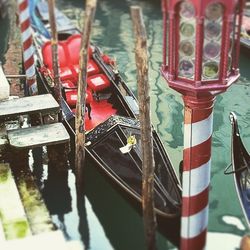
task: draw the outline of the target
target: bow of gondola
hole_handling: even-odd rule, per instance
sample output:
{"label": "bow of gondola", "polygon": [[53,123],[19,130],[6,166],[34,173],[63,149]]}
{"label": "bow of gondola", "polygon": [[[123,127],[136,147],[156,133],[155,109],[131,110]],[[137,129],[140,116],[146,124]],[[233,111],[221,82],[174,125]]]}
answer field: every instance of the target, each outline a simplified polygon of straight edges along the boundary
{"label": "bow of gondola", "polygon": [[233,174],[234,176],[235,185],[240,204],[248,224],[249,227],[250,225],[250,169],[250,156],[242,141],[238,126],[237,117],[235,113],[231,112],[230,115],[230,119],[232,126],[232,130],[231,153],[231,164],[225,169],[224,174]]}

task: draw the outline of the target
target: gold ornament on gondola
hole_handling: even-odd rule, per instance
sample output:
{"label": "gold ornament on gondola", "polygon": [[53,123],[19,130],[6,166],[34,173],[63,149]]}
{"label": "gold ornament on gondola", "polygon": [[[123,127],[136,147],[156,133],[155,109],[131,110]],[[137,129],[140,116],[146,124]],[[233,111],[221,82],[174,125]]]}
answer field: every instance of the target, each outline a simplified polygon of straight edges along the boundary
{"label": "gold ornament on gondola", "polygon": [[127,144],[124,146],[120,148],[119,148],[123,155],[124,154],[129,153],[133,147],[135,144],[136,146],[137,141],[135,135],[130,135],[127,139]]}

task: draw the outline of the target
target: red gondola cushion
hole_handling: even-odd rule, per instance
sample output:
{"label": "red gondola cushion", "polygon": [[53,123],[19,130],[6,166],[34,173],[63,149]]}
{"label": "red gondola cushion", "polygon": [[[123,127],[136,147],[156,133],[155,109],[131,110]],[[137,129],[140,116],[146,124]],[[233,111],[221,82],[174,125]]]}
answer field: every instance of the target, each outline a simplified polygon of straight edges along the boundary
{"label": "red gondola cushion", "polygon": [[110,82],[106,75],[102,74],[96,74],[98,75],[91,76],[87,78],[87,83],[90,88],[94,91],[96,92],[99,91],[103,90],[109,87],[110,86]]}
{"label": "red gondola cushion", "polygon": [[[79,65],[80,52],[81,44],[81,35],[79,34],[75,34],[71,36],[66,40],[66,44],[69,55],[69,63],[73,65]],[[93,57],[92,56],[92,49],[90,46],[88,50],[89,58]]]}
{"label": "red gondola cushion", "polygon": [[[59,69],[59,73],[61,80],[72,79],[74,78],[74,75],[67,63],[67,55],[65,51],[64,44],[63,42],[59,42],[58,45],[58,55]],[[49,41],[47,42],[46,42],[42,48],[42,53],[44,64],[46,67],[52,71],[53,67],[52,52],[51,42]]]}
{"label": "red gondola cushion", "polygon": [[[74,90],[65,90],[66,100],[68,104],[71,108],[74,108],[76,106],[77,98],[77,89],[72,89]],[[88,89],[86,92],[86,103],[90,103],[93,101],[93,97],[92,94]]]}
{"label": "red gondola cushion", "polygon": [[62,86],[66,88],[76,88],[76,86],[73,82],[69,80],[66,80],[62,82]]}
{"label": "red gondola cushion", "polygon": [[[90,59],[88,62],[87,73],[88,76],[94,75],[100,73],[100,70],[98,66],[94,61],[95,60]],[[73,65],[74,69],[77,75],[79,72],[79,66],[77,65]]]}
{"label": "red gondola cushion", "polygon": [[[70,80],[74,81],[78,78],[79,68],[80,49],[81,45],[81,34],[75,34],[71,36],[65,41],[58,41],[58,51],[59,69],[59,73],[61,80]],[[51,41],[47,41],[42,48],[42,53],[44,64],[48,68],[52,71],[53,65],[52,54]],[[97,65],[94,61],[90,59],[88,65],[88,75],[98,74],[100,71]],[[93,57],[92,56],[92,49],[90,45],[88,53],[89,53],[89,58]]]}

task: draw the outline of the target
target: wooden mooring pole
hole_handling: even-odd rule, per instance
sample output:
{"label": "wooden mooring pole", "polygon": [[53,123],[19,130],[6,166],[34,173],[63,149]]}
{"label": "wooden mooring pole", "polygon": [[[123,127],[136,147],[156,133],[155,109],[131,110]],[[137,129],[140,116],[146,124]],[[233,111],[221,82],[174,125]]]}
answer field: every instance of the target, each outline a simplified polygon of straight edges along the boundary
{"label": "wooden mooring pole", "polygon": [[142,163],[143,167],[142,186],[142,202],[143,214],[145,233],[147,244],[147,248],[150,250],[156,249],[156,240],[155,236],[156,224],[156,218],[154,210],[154,166],[153,149],[152,132],[150,112],[150,99],[149,92],[148,69],[147,43],[147,39],[145,26],[143,20],[141,8],[137,6],[131,6],[131,13],[133,24],[134,33],[136,38],[135,55],[137,70],[138,93],[141,130],[142,152]]}
{"label": "wooden mooring pole", "polygon": [[[48,0],[49,18],[50,25],[51,29],[51,37],[52,57],[53,66],[54,80],[54,95],[60,106],[61,104],[61,100],[62,96],[61,89],[61,84],[59,74],[58,54],[58,37],[56,24],[55,9],[55,0]],[[61,115],[60,114],[59,119],[61,119]]]}
{"label": "wooden mooring pole", "polygon": [[76,182],[77,190],[80,191],[82,187],[83,183],[83,172],[85,156],[85,117],[86,99],[87,77],[88,52],[90,42],[90,38],[92,23],[94,19],[97,0],[87,0],[86,2],[82,38],[80,53],[79,69],[78,82],[78,89],[76,109],[76,113],[75,128],[76,132],[75,145],[76,143],[75,152],[75,160]]}

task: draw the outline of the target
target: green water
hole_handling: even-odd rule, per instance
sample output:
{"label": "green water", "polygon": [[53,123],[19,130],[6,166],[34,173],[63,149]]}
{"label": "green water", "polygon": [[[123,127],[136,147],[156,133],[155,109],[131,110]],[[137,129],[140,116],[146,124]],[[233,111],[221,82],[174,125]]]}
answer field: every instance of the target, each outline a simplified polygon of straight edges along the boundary
{"label": "green water", "polygon": [[[161,76],[159,70],[162,60],[162,38],[160,1],[132,0],[119,1],[115,0],[100,0],[98,6],[92,36],[92,42],[99,45],[103,51],[117,59],[119,68],[130,88],[136,93],[136,71],[134,49],[134,41],[129,10],[129,6],[135,4],[140,5],[143,9],[145,23],[147,28],[150,63],[151,106],[153,123],[161,138],[177,171],[179,163],[182,158],[183,140],[183,103],[180,95],[169,88]],[[212,153],[212,158],[208,239],[207,249],[235,249],[239,244],[241,237],[249,231],[238,201],[232,176],[225,176],[223,172],[225,167],[230,163],[231,126],[228,118],[230,110],[236,112],[242,136],[246,145],[250,150],[250,121],[249,94],[250,70],[248,69],[249,57],[242,53],[240,68],[242,74],[240,80],[225,93],[217,97],[214,112],[214,127]],[[92,250],[113,249],[127,250],[132,249],[138,250],[145,249],[142,222],[141,218],[119,193],[94,169],[89,167],[87,185],[87,195],[77,209],[74,191],[74,176],[70,172],[69,179],[68,201],[71,205],[71,209],[66,210],[59,215],[53,215],[54,222],[61,228],[68,239],[81,240],[87,248]],[[76,0],[72,1],[58,0],[56,5],[81,26],[82,10],[85,1]],[[158,249],[175,249],[172,245],[162,236],[158,235]],[[1,30],[5,27],[0,21]]]}

